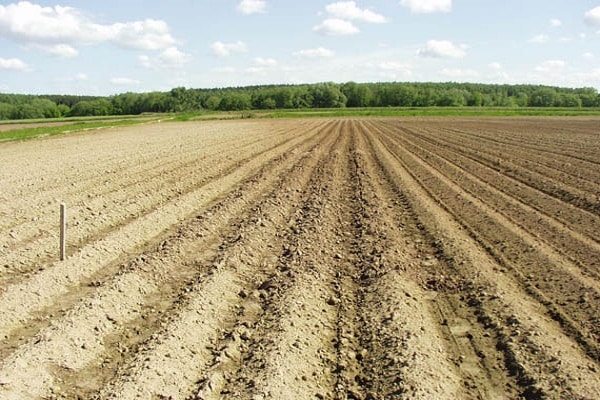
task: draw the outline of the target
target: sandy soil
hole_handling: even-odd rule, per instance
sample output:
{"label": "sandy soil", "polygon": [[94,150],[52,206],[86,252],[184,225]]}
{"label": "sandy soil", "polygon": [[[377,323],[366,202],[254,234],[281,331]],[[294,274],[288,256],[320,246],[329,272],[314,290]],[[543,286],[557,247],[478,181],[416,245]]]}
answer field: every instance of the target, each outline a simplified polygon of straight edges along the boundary
{"label": "sandy soil", "polygon": [[[333,119],[217,121],[154,124],[0,145],[0,399],[19,399],[596,399],[600,398],[600,139],[599,118],[476,118]],[[58,261],[58,212],[61,201],[68,207],[68,259]]]}

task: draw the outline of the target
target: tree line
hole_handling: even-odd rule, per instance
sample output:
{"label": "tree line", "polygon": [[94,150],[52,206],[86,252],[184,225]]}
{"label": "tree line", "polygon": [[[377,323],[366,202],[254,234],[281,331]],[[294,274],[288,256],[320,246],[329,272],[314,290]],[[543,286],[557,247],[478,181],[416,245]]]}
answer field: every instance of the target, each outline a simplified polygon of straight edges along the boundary
{"label": "tree line", "polygon": [[600,96],[596,88],[565,88],[536,85],[502,85],[459,83],[361,83],[349,82],[341,84],[328,82],[315,84],[254,86],[212,89],[191,89],[179,87],[166,92],[126,93],[106,97],[92,96],[0,94],[0,119],[32,119],[79,116],[135,115],[145,113],[186,112],[204,110],[225,111],[316,108],[371,107],[577,107],[600,107]]}

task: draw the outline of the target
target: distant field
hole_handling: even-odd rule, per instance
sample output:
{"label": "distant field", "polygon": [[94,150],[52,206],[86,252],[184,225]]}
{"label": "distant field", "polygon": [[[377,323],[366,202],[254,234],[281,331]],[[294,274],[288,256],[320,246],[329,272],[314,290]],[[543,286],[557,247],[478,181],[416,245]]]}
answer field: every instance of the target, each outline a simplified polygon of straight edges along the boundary
{"label": "distant field", "polygon": [[226,112],[216,111],[204,111],[175,114],[148,114],[132,116],[85,117],[48,119],[0,121],[0,141],[22,140],[90,129],[104,128],[113,126],[128,125],[161,120],[182,122],[187,121],[265,118],[341,117],[364,117],[368,116],[383,117],[434,116],[464,117],[537,116],[555,117],[580,116],[600,116],[600,108],[481,108],[473,107],[429,107],[425,108],[388,107],[384,108],[346,108],[324,109],[264,110],[230,111]]}

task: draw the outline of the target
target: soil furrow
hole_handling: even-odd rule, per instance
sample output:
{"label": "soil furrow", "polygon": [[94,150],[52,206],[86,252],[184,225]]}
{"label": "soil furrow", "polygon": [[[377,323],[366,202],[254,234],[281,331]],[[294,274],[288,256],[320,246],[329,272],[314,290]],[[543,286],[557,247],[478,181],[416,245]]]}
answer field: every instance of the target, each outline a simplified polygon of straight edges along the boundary
{"label": "soil furrow", "polygon": [[497,172],[514,179],[522,184],[529,186],[549,196],[558,198],[564,202],[569,203],[584,210],[596,215],[600,214],[600,206],[595,195],[586,192],[579,187],[574,186],[572,181],[567,183],[563,183],[553,180],[538,172],[524,168],[516,164],[504,153],[486,156],[485,150],[481,151],[481,146],[476,144],[472,150],[465,147],[461,142],[455,143],[455,148],[463,154],[471,156],[479,162],[497,171]]}
{"label": "soil furrow", "polygon": [[[236,149],[228,155],[227,151],[217,156],[214,160],[223,159],[218,162],[210,162],[201,168],[191,163],[189,170],[181,173],[179,178],[174,178],[178,172],[168,171],[168,176],[164,172],[158,183],[160,187],[154,187],[149,180],[144,182],[145,186],[139,188],[140,195],[131,195],[131,188],[122,188],[120,182],[115,182],[118,190],[114,197],[100,197],[91,201],[86,201],[86,207],[69,207],[70,220],[75,222],[69,228],[69,245],[67,250],[71,253],[91,242],[100,239],[116,229],[153,212],[163,204],[186,195],[200,186],[229,173],[238,168],[251,159],[256,158],[274,146],[282,145],[296,136],[288,134],[276,140],[271,139],[271,144],[259,143],[247,148],[243,153]],[[48,232],[42,237],[24,248],[19,248],[14,245],[10,245],[17,251],[7,252],[4,256],[4,261],[12,267],[18,260],[29,260],[26,265],[9,269],[13,274],[17,273],[21,274],[27,268],[36,269],[48,267],[44,265],[56,259],[56,237]],[[38,221],[41,225],[51,225],[57,221],[50,222]],[[84,215],[80,215],[77,211],[84,211]],[[45,256],[37,256],[41,251]],[[237,157],[230,160],[232,156]]]}
{"label": "soil furrow", "polygon": [[[94,279],[94,286],[101,286],[90,299],[85,299],[63,319],[52,324],[51,328],[36,335],[29,345],[21,349],[7,364],[21,362],[28,358],[42,361],[27,363],[32,366],[42,363],[62,366],[55,371],[63,371],[64,378],[55,380],[68,382],[69,392],[82,394],[80,374],[73,372],[99,358],[107,343],[85,341],[90,337],[109,337],[115,331],[127,332],[127,340],[120,340],[115,344],[119,353],[125,352],[130,341],[139,341],[140,334],[133,335],[127,330],[128,320],[135,319],[136,314],[141,314],[136,323],[130,323],[138,333],[144,324],[141,320],[152,319],[153,314],[163,314],[171,299],[171,304],[181,290],[186,290],[189,284],[202,271],[185,259],[186,254],[195,255],[199,248],[204,248],[204,254],[214,254],[218,245],[219,230],[227,230],[231,222],[228,216],[241,207],[248,208],[251,200],[257,201],[262,193],[259,189],[267,187],[293,167],[300,157],[307,157],[306,148],[309,144],[300,146],[273,162],[273,166],[265,165],[260,173],[230,195],[223,201],[226,206],[219,204],[209,209],[204,217],[197,217],[180,229],[171,237],[162,242],[153,253],[145,253],[123,267],[114,278],[104,284]],[[101,376],[107,374],[107,356],[102,356],[101,370],[86,371],[86,377],[93,377],[92,382],[101,381]],[[111,299],[112,304],[119,304],[118,313],[105,305],[102,299]],[[78,327],[71,338],[69,330],[60,329],[65,325]],[[58,347],[63,354],[70,344],[73,349],[61,357],[54,353]],[[14,373],[29,380],[24,369],[15,369]],[[23,340],[23,333],[19,332],[19,341]],[[88,378],[86,387],[93,387]],[[27,324],[28,331],[32,324]],[[250,214],[248,220],[253,221]]]}
{"label": "soil furrow", "polygon": [[[472,229],[482,243],[492,250],[501,263],[509,268],[528,290],[538,298],[563,325],[567,331],[577,339],[595,359],[600,359],[600,349],[595,338],[600,337],[600,332],[594,322],[600,308],[600,290],[596,281],[582,275],[578,268],[572,265],[546,245],[513,224],[479,198],[473,196],[445,177],[443,173],[433,167],[426,157],[422,158],[395,144],[396,152],[406,162],[442,203],[453,210],[456,216]],[[586,295],[586,308],[580,308],[580,297]],[[547,275],[542,277],[535,273],[543,266]]]}
{"label": "soil furrow", "polygon": [[[484,288],[479,295],[468,300],[481,313],[480,320],[496,332],[496,337],[505,356],[506,365],[516,377],[524,397],[531,399],[556,393],[565,398],[593,398],[599,389],[597,364],[582,351],[575,340],[565,335],[558,324],[536,298],[531,296],[527,287],[505,274],[506,270],[500,266],[494,256],[487,255],[489,249],[473,240],[473,231],[444,204],[431,193],[432,186],[418,179],[410,165],[404,163],[404,159],[395,155],[395,146],[389,148],[380,143],[376,143],[377,154],[385,158],[400,185],[407,188],[407,193],[425,225],[434,233],[444,245],[444,253],[449,255],[465,274],[466,279],[473,280]],[[586,378],[572,379],[581,374],[587,374]]]}
{"label": "soil furrow", "polygon": [[[302,142],[306,138],[300,137],[249,161],[242,167],[189,193],[149,214],[145,217],[136,220],[94,243],[89,244],[63,262],[57,263],[26,280],[6,287],[0,295],[0,302],[3,311],[0,315],[0,337],[4,337],[19,326],[31,313],[48,306],[58,297],[67,293],[70,287],[77,286],[81,280],[93,275],[103,268],[117,262],[120,256],[135,249],[175,224],[183,220],[195,211],[207,205],[231,191],[239,182],[259,169],[261,164],[291,149],[296,144]],[[35,292],[35,296],[28,295]]]}
{"label": "soil furrow", "polygon": [[[456,128],[440,130],[449,138],[449,144],[467,146],[471,149],[483,151],[487,154],[498,157],[510,154],[510,158],[526,168],[532,167],[531,162],[559,174],[565,173],[593,184],[597,185],[599,174],[592,170],[596,166],[592,163],[576,159],[562,154],[557,154],[556,150],[563,150],[569,142],[573,142],[573,138],[569,137],[564,142],[550,136],[537,138],[537,146],[543,146],[544,142],[553,147],[555,153],[550,155],[546,154],[537,147],[523,147],[523,142],[517,142],[513,144],[502,143],[497,140],[506,136],[507,132],[490,130],[477,135],[470,129],[464,131]],[[481,146],[482,141],[487,146]]]}
{"label": "soil furrow", "polygon": [[[309,182],[302,195],[303,201],[297,205],[295,214],[288,225],[278,264],[279,275],[262,285],[264,292],[261,304],[264,313],[250,331],[247,349],[241,356],[244,362],[221,392],[229,398],[287,398],[291,395],[298,398],[331,398],[334,389],[337,358],[333,343],[336,338],[337,305],[339,301],[335,289],[335,268],[342,262],[340,254],[336,254],[336,243],[342,233],[333,231],[340,223],[338,212],[339,178],[343,166],[348,138],[344,133]],[[199,395],[207,392],[200,390]]]}
{"label": "soil furrow", "polygon": [[[443,141],[426,135],[420,143],[427,142],[431,143],[429,149],[436,153],[450,154],[449,159],[465,170],[475,174],[489,184],[519,200],[531,206],[562,223],[567,225],[573,230],[582,232],[597,242],[600,242],[600,234],[595,227],[600,222],[600,218],[593,214],[573,207],[568,207],[565,202],[555,197],[542,192],[535,188],[526,185],[481,161],[481,157],[477,156],[478,152],[468,152],[462,147],[448,148],[445,136]],[[410,134],[404,135],[405,139],[412,139],[419,135],[409,129]]]}
{"label": "soil furrow", "polygon": [[[366,332],[378,332],[383,337],[367,340],[367,348],[371,347],[373,355],[368,357],[365,366],[380,365],[371,372],[365,371],[371,390],[383,399],[397,391],[409,398],[454,398],[493,399],[504,396],[515,397],[517,384],[510,378],[503,364],[497,361],[501,356],[491,335],[457,292],[473,290],[440,250],[436,238],[427,231],[413,210],[411,203],[391,176],[391,170],[378,158],[370,138],[369,143],[361,146],[368,149],[358,157],[370,180],[363,178],[362,201],[366,215],[362,218],[365,267],[363,278],[366,295],[365,308],[371,312],[363,312],[362,329]],[[428,358],[421,358],[418,348],[428,348]],[[401,347],[403,358],[389,349]],[[368,128],[362,127],[363,137]]]}
{"label": "soil furrow", "polygon": [[[215,363],[215,353],[222,347],[218,340],[235,326],[237,317],[248,317],[256,313],[256,300],[251,294],[276,272],[273,261],[277,256],[278,233],[281,225],[288,221],[299,195],[299,190],[308,180],[317,161],[327,153],[327,140],[325,140],[310,164],[285,177],[280,189],[264,199],[262,205],[256,207],[257,213],[253,219],[261,222],[239,228],[234,243],[221,248],[216,258],[209,263],[214,266],[208,275],[195,283],[183,304],[168,319],[148,342],[144,343],[132,361],[123,368],[123,373],[100,392],[99,398],[128,399],[143,395],[185,398],[191,394],[195,383],[201,379],[203,372]],[[235,358],[234,353],[227,353],[224,358]]]}
{"label": "soil furrow", "polygon": [[[52,213],[46,206],[47,198],[69,197],[74,206],[71,211],[84,213],[87,208],[98,209],[97,204],[91,204],[99,198],[106,198],[115,193],[118,194],[125,189],[135,192],[134,188],[147,190],[150,182],[154,182],[159,187],[173,181],[178,176],[186,176],[189,172],[202,167],[213,167],[212,162],[219,159],[230,160],[232,156],[244,149],[255,147],[278,136],[285,138],[285,130],[277,130],[273,132],[254,132],[241,139],[234,136],[220,142],[211,138],[208,133],[204,133],[206,141],[200,149],[187,143],[184,138],[157,154],[148,156],[146,147],[142,147],[134,159],[124,158],[128,163],[123,165],[118,160],[106,160],[107,168],[88,176],[80,176],[70,185],[65,185],[64,181],[72,177],[62,177],[62,181],[47,183],[56,189],[51,193],[41,192],[33,193],[41,200],[36,200],[22,192],[18,194],[22,199],[26,198],[28,203],[42,212]],[[215,154],[224,145],[226,150]],[[173,159],[173,151],[177,151],[177,157]],[[43,180],[47,181],[50,177],[44,175]],[[108,187],[105,182],[112,182]],[[78,211],[78,206],[85,209]]]}
{"label": "soil furrow", "polygon": [[[600,275],[600,243],[590,239],[556,221],[551,215],[538,208],[533,208],[518,197],[523,191],[514,193],[509,189],[506,194],[497,188],[502,178],[483,174],[472,165],[465,165],[448,156],[439,148],[431,147],[405,137],[394,136],[397,140],[401,140],[404,146],[413,153],[424,159],[446,177],[459,185],[466,192],[476,197],[503,215],[513,223],[526,232],[530,233],[530,242],[532,237],[539,238],[553,249],[573,262],[588,275],[597,280]],[[579,223],[582,227],[587,225],[589,229],[581,229],[594,235],[593,222],[586,224],[580,215]],[[561,207],[553,207],[557,214],[561,214]],[[575,266],[568,266],[572,271]],[[561,258],[555,255],[554,259]],[[554,251],[547,249],[549,253]]]}
{"label": "soil furrow", "polygon": [[[92,155],[78,155],[68,160],[65,169],[66,175],[48,173],[47,169],[51,169],[52,165],[40,165],[31,178],[45,182],[48,186],[43,190],[35,190],[35,185],[12,185],[6,194],[30,198],[52,198],[58,195],[75,195],[92,190],[95,195],[106,195],[115,189],[103,187],[106,180],[111,178],[128,179],[122,183],[127,187],[143,180],[142,176],[152,178],[157,175],[157,171],[167,171],[181,167],[181,162],[201,160],[211,156],[214,152],[224,145],[228,148],[241,148],[283,133],[281,128],[259,132],[255,131],[245,137],[240,138],[235,130],[225,136],[221,134],[224,128],[216,124],[203,124],[203,146],[199,147],[191,145],[195,139],[190,130],[181,124],[165,124],[146,130],[145,138],[138,143],[140,147],[135,158],[125,158],[117,151],[107,151],[103,149],[104,139],[97,144],[99,152]],[[171,135],[176,132],[178,137],[174,137],[174,141],[167,146],[154,140],[154,135]],[[75,165],[81,168],[79,179],[64,189],[64,184],[74,173]],[[78,153],[67,146],[77,146],[77,143],[65,144],[64,157]],[[45,162],[52,163],[54,155],[50,151],[38,157]],[[103,138],[120,134],[120,128],[104,132]],[[6,174],[7,182],[18,183],[20,179],[14,179],[15,175]],[[65,138],[52,138],[51,140],[65,142]],[[128,171],[127,177],[118,175],[123,171]],[[174,160],[173,156],[175,150],[178,154]],[[2,207],[13,206],[15,204],[6,204]],[[11,167],[17,169],[18,164]],[[101,166],[97,166],[99,159]],[[43,201],[36,206],[43,205]]]}
{"label": "soil furrow", "polygon": [[494,145],[510,145],[524,149],[528,149],[535,152],[542,152],[550,154],[550,157],[559,159],[568,158],[585,162],[588,167],[599,163],[595,155],[599,149],[597,147],[597,133],[589,127],[594,124],[594,120],[582,120],[582,127],[583,135],[577,135],[573,141],[572,135],[565,133],[565,127],[561,126],[557,130],[557,125],[548,120],[544,121],[540,119],[522,119],[520,124],[510,124],[510,130],[500,127],[498,120],[492,121],[484,131],[479,127],[464,129],[462,126],[454,131],[469,135],[480,141]]}

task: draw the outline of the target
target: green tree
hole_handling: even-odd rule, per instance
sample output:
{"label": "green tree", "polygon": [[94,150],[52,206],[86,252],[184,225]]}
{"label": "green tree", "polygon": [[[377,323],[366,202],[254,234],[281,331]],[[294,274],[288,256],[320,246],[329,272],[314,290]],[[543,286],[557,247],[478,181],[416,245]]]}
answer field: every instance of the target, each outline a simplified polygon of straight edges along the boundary
{"label": "green tree", "polygon": [[437,105],[440,98],[439,90],[435,90],[435,89],[429,86],[424,86],[418,88],[414,105],[418,107],[428,107]]}
{"label": "green tree", "polygon": [[232,92],[226,94],[222,99],[219,105],[219,109],[223,111],[238,111],[247,110],[251,109],[252,105],[252,101],[251,96],[245,93],[238,93]]}
{"label": "green tree", "polygon": [[112,103],[106,98],[96,100],[88,101],[81,101],[73,106],[70,112],[70,116],[105,116],[112,115],[113,113]]}
{"label": "green tree", "polygon": [[276,103],[276,108],[281,109],[285,109],[298,108],[294,106],[295,91],[293,87],[282,87],[272,91],[272,96]]}
{"label": "green tree", "polygon": [[71,110],[69,106],[65,104],[58,104],[57,106],[58,108],[60,117],[64,117],[69,115]]}
{"label": "green tree", "polygon": [[195,91],[186,89],[185,87],[178,87],[173,89],[172,89],[170,93],[173,101],[172,106],[172,111],[178,112],[187,111],[194,111],[200,109],[200,104],[199,100]]}
{"label": "green tree", "polygon": [[222,100],[220,96],[214,95],[212,95],[205,99],[205,100],[203,104],[204,108],[208,109],[209,110],[218,110],[220,104]]}
{"label": "green tree", "polygon": [[273,109],[277,108],[277,104],[275,99],[271,97],[266,97],[261,100],[261,102],[259,108],[264,109]]}
{"label": "green tree", "polygon": [[514,96],[516,104],[518,107],[525,107],[528,105],[529,99],[528,95],[524,92],[519,92]]}
{"label": "green tree", "polygon": [[358,84],[354,82],[348,82],[342,86],[341,91],[347,99],[346,106],[349,107],[366,107],[370,105],[372,98],[372,93],[370,89],[367,85],[362,84]]}
{"label": "green tree", "polygon": [[17,119],[39,119],[44,118],[44,114],[42,109],[36,107],[29,103],[18,106],[16,111]]}
{"label": "green tree", "polygon": [[469,98],[468,105],[470,106],[479,107],[483,106],[483,95],[482,93],[478,91],[473,91],[475,92],[472,92]]}
{"label": "green tree", "polygon": [[93,109],[90,101],[81,101],[77,103],[71,108],[69,116],[92,116],[93,114]]}
{"label": "green tree", "polygon": [[465,106],[467,103],[466,96],[464,95],[469,94],[457,89],[448,89],[443,91],[436,104],[436,105],[446,107],[458,107]]}
{"label": "green tree", "polygon": [[580,97],[576,94],[574,93],[561,93],[558,97],[558,105],[562,107],[575,107],[579,108],[582,107],[582,101]]}
{"label": "green tree", "polygon": [[291,90],[292,96],[291,103],[292,107],[283,107],[286,108],[294,108],[298,109],[307,108],[311,107],[313,103],[313,99],[312,94],[307,85],[303,86],[297,87]]}
{"label": "green tree", "polygon": [[114,96],[111,100],[113,110],[114,114],[119,115],[135,115],[139,114],[144,111],[140,106],[140,99],[141,95],[134,93],[128,92]]}
{"label": "green tree", "polygon": [[582,107],[600,107],[600,98],[598,92],[595,88],[583,88],[576,91],[581,101]]}
{"label": "green tree", "polygon": [[342,108],[346,106],[346,97],[340,90],[339,86],[331,83],[322,83],[311,86],[310,90],[313,100],[313,107],[318,108]]}
{"label": "green tree", "polygon": [[14,105],[4,102],[0,102],[0,120],[16,119],[17,117],[17,109]]}
{"label": "green tree", "polygon": [[60,116],[60,111],[57,105],[52,101],[48,99],[38,98],[31,101],[31,106],[38,110],[41,114],[43,118],[56,118]]}
{"label": "green tree", "polygon": [[529,106],[538,107],[552,107],[557,103],[558,97],[555,89],[547,87],[541,87],[536,90],[532,93],[530,97]]}

